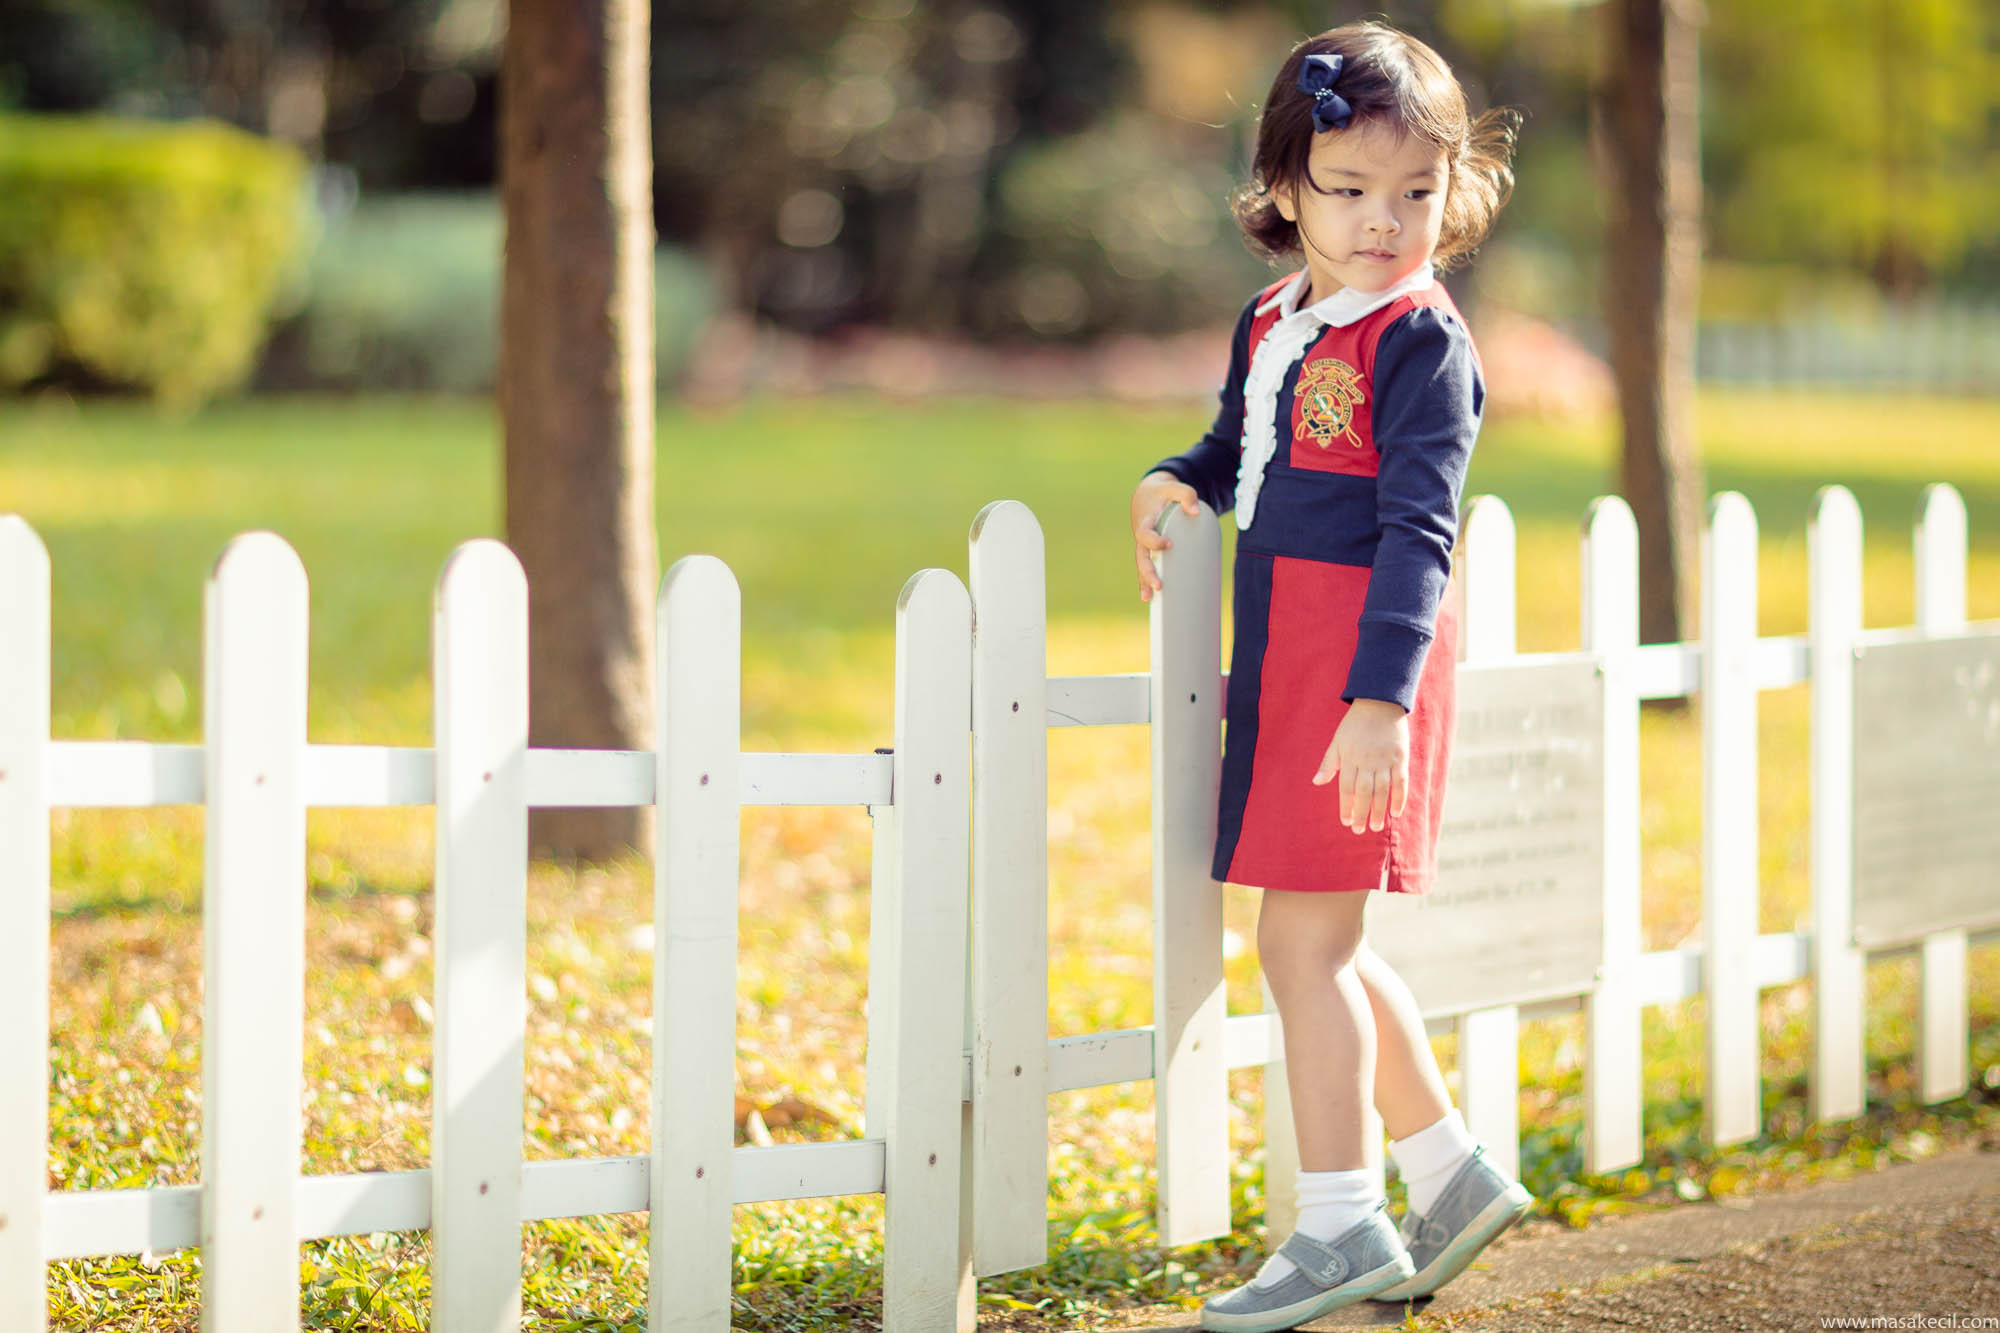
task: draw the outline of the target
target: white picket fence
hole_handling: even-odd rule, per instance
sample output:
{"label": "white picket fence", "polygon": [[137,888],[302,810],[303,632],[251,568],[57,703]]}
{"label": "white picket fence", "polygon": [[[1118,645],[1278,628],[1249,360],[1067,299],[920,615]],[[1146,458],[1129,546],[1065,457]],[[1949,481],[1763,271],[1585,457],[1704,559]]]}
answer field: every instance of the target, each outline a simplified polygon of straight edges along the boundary
{"label": "white picket fence", "polygon": [[[316,746],[306,740],[306,579],[292,550],[266,533],[231,542],[208,583],[203,746],[50,739],[50,561],[25,522],[0,525],[0,1013],[0,1328],[43,1330],[48,1260],[202,1247],[205,1330],[297,1329],[301,1239],[424,1228],[434,1236],[433,1326],[444,1331],[519,1328],[523,1221],[651,1209],[652,1326],[728,1328],[733,1203],[884,1192],[886,1329],[971,1329],[978,1277],[1045,1261],[1050,1093],[1150,1078],[1156,1083],[1159,1235],[1172,1246],[1228,1232],[1227,1071],[1264,1068],[1271,1226],[1287,1226],[1292,1145],[1275,1015],[1225,1013],[1221,895],[1209,878],[1223,706],[1218,526],[1174,515],[1147,674],[1047,677],[1042,532],[1027,509],[1007,501],[983,510],[972,530],[969,590],[940,569],[915,575],[898,600],[893,751],[861,755],[741,753],[739,591],[727,568],[707,556],[677,562],[659,596],[659,738],[650,753],[531,750],[526,743],[526,583],[510,552],[489,540],[467,543],[446,564],[435,599],[435,747]],[[1586,1166],[1607,1171],[1641,1157],[1641,1010],[1704,992],[1709,998],[1708,1137],[1724,1145],[1759,1132],[1759,989],[1815,977],[1814,1115],[1837,1121],[1863,1108],[1862,971],[1868,953],[1914,948],[1923,956],[1922,1090],[1933,1101],[1967,1089],[1967,948],[2000,932],[2000,887],[1916,935],[1857,933],[1854,891],[1854,655],[1885,637],[1860,631],[1860,517],[1851,495],[1829,487],[1813,512],[1810,634],[1756,637],[1756,519],[1740,496],[1717,497],[1704,550],[1703,642],[1637,646],[1635,527],[1621,500],[1597,502],[1584,534],[1583,654],[1515,653],[1513,522],[1501,502],[1482,498],[1467,515],[1464,693],[1556,683],[1587,699],[1592,792],[1583,968],[1536,986],[1502,979],[1429,1019],[1460,1034],[1460,1100],[1474,1129],[1510,1165],[1517,1159],[1519,1024],[1581,1008],[1587,1016]],[[61,806],[206,805],[202,1186],[47,1192],[49,811]],[[312,806],[437,806],[433,1155],[430,1170],[300,1176],[306,810]],[[658,819],[651,1156],[523,1163],[526,814],[529,807],[650,805]],[[865,804],[875,823],[864,1137],[774,1148],[733,1146],[738,805]],[[1154,1025],[1051,1041],[1047,1036],[1047,728],[1150,723],[1153,740]],[[1646,954],[1640,936],[1638,701],[1699,693],[1704,701],[1704,943]],[[1757,934],[1756,693],[1813,681],[1813,932]],[[1955,491],[1931,488],[1918,532],[1918,639],[1965,644],[2000,673],[2000,637],[1965,626],[1966,515]],[[1488,941],[1454,942],[1427,918],[1418,955],[1386,913],[1384,952],[1415,969]]]}

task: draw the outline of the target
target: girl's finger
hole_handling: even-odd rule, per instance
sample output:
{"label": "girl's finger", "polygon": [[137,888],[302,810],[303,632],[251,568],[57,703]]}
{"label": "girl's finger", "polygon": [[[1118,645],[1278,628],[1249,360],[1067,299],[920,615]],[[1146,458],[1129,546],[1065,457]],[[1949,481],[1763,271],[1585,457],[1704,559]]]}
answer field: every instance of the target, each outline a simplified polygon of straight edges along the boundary
{"label": "girl's finger", "polygon": [[1368,826],[1372,830],[1379,831],[1385,827],[1391,798],[1392,780],[1388,770],[1380,770],[1375,776],[1369,814]]}
{"label": "girl's finger", "polygon": [[1372,771],[1363,769],[1356,774],[1354,784],[1354,797],[1349,827],[1358,835],[1366,831],[1369,818],[1369,811],[1375,800],[1375,778]]}
{"label": "girl's finger", "polygon": [[1172,544],[1168,539],[1149,528],[1142,527],[1136,531],[1136,541],[1142,546],[1150,550],[1163,550],[1169,548]]}
{"label": "girl's finger", "polygon": [[1408,792],[1408,768],[1406,763],[1395,768],[1392,780],[1390,814],[1394,817],[1401,817],[1406,807]]}
{"label": "girl's finger", "polygon": [[1356,780],[1352,767],[1344,766],[1339,771],[1338,785],[1340,818],[1343,826],[1352,827],[1356,795]]}
{"label": "girl's finger", "polygon": [[1152,560],[1144,550],[1136,552],[1136,564],[1142,601],[1149,601],[1153,592],[1163,586]]}

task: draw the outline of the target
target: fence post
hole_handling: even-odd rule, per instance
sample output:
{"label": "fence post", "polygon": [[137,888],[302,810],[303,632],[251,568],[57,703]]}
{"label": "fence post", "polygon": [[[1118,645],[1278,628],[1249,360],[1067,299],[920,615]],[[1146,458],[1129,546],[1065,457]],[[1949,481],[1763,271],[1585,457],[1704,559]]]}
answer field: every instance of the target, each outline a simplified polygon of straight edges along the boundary
{"label": "fence post", "polygon": [[[1456,1020],[1463,1115],[1471,1134],[1483,1143],[1496,1167],[1513,1177],[1519,1175],[1519,1009],[1513,1004],[1462,1013]],[[1497,496],[1481,495],[1470,502],[1464,524],[1464,665],[1471,666],[1504,661],[1516,652],[1516,527],[1509,509]]]}
{"label": "fence post", "polygon": [[[1924,1103],[1952,1100],[1968,1089],[1968,933],[1963,928],[1931,933],[1920,942],[1921,1008],[1918,1039],[1919,1088]],[[1916,549],[1916,624],[1925,634],[1948,635],[1963,633],[1966,623],[1967,518],[1963,498],[1951,485],[1935,484],[1925,489],[1914,537]]]}
{"label": "fence post", "polygon": [[1220,570],[1220,530],[1214,514],[1204,506],[1193,519],[1171,505],[1159,522],[1174,546],[1157,557],[1163,588],[1152,600],[1150,620],[1150,690],[1154,915],[1154,1080],[1158,1174],[1157,1229],[1161,1245],[1172,1247],[1228,1234],[1230,1221],[1222,890],[1209,874],[1215,845],[1220,777]]}
{"label": "fence post", "polygon": [[1608,495],[1592,502],[1582,541],[1582,646],[1599,655],[1604,678],[1604,828],[1602,962],[1595,986],[1585,1000],[1587,1028],[1585,1170],[1599,1174],[1640,1162],[1643,1156],[1642,1005],[1635,985],[1642,949],[1641,884],[1640,709],[1631,667],[1638,644],[1638,539],[1635,518],[1623,498]]}
{"label": "fence post", "polygon": [[436,753],[435,942],[432,1152],[433,1321],[440,1333],[511,1333],[520,1326],[522,1304],[521,1209],[526,1001],[526,886],[528,855],[525,773],[528,738],[528,592],[524,572],[511,551],[497,541],[477,539],[455,549],[440,575],[434,610],[434,721]]}
{"label": "fence post", "polygon": [[878,1101],[885,1149],[884,1333],[930,1333],[955,1326],[958,1318],[960,1192],[970,840],[969,811],[971,607],[964,585],[944,570],[924,570],[907,582],[898,603],[893,798],[896,809],[889,923],[895,936],[884,991],[870,994],[871,1016],[881,1005],[883,1047],[870,1062],[872,1108]]}
{"label": "fence post", "polygon": [[[898,864],[899,830],[893,789],[890,803],[867,806],[871,824],[870,917],[864,1079],[864,1138],[886,1140],[893,1086],[888,1075],[892,1065],[889,1055],[895,1028],[887,1000],[895,991],[899,964],[896,913],[899,901]],[[894,753],[885,747],[876,753]]]}
{"label": "fence post", "polygon": [[1711,501],[1703,540],[1701,692],[1702,707],[1704,987],[1708,1009],[1708,1085],[1704,1111],[1706,1137],[1717,1147],[1754,1138],[1761,1129],[1759,990],[1751,959],[1758,930],[1758,698],[1752,666],[1757,629],[1758,526],[1751,506],[1740,493],[1722,492]]}
{"label": "fence post", "polygon": [[1002,501],[983,508],[970,531],[969,572],[973,605],[972,707],[971,1096],[969,1115],[970,1192],[972,1273],[983,1276],[1046,1263],[1049,1142],[1047,1075],[1048,1007],[1048,845],[1046,588],[1043,534],[1032,512],[1019,502]]}
{"label": "fence post", "polygon": [[0,631],[8,641],[0,657],[0,1012],[8,1016],[0,1026],[0,1148],[0,1328],[41,1333],[47,1326],[42,1212],[47,1182],[48,1151],[50,935],[50,821],[44,776],[51,721],[51,570],[46,548],[24,519],[0,514]]}
{"label": "fence post", "polygon": [[204,938],[202,1181],[200,1236],[203,1254],[202,1328],[205,1333],[270,1333],[300,1326],[300,1268],[294,1198],[300,1172],[305,903],[305,811],[299,780],[306,739],[308,597],[306,573],[293,550],[274,534],[258,532],[232,539],[215,565],[206,588],[204,679],[206,826]]}
{"label": "fence post", "polygon": [[1862,628],[1863,530],[1861,514],[1852,492],[1838,485],[1823,487],[1814,498],[1808,529],[1809,575],[1809,673],[1811,689],[1810,866],[1812,897],[1811,957],[1815,1032],[1808,1080],[1810,1113],[1816,1123],[1848,1119],[1863,1112],[1866,1097],[1865,1044],[1866,957],[1854,944],[1853,909],[1854,724],[1854,643]]}
{"label": "fence post", "polygon": [[651,1187],[649,1302],[651,1327],[727,1333],[730,1326],[739,877],[740,589],[728,567],[710,555],[677,560],[663,579],[656,615],[656,770],[658,853],[655,863]]}

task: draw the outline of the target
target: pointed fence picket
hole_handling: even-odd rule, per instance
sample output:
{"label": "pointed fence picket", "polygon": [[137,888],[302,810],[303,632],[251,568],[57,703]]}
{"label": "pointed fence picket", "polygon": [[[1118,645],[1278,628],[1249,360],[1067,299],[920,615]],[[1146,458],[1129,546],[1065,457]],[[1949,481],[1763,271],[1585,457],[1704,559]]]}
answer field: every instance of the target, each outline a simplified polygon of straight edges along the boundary
{"label": "pointed fence picket", "polygon": [[659,854],[655,863],[651,1199],[673,1202],[654,1211],[650,1233],[649,1320],[654,1327],[727,1332],[731,1310],[732,1210],[738,933],[741,622],[739,586],[725,564],[711,556],[693,556],[674,563],[663,580],[657,615],[657,805]]}
{"label": "pointed fence picket", "polygon": [[[1918,1085],[1924,1102],[1933,1103],[1962,1096],[1969,1087],[1968,931],[1961,928],[1930,933],[1920,942],[1920,991],[1918,1037]],[[1916,628],[1925,634],[1941,636],[1962,634],[1966,628],[1967,514],[1962,496],[1951,486],[1933,485],[1925,490],[1915,530]]]}
{"label": "pointed fence picket", "polygon": [[[525,588],[512,555],[490,541],[461,547],[439,581],[435,742],[430,749],[305,744],[305,575],[288,546],[265,533],[232,542],[209,585],[205,745],[49,741],[48,557],[25,523],[0,517],[0,993],[13,1017],[0,1050],[0,1324],[39,1331],[45,1260],[204,1246],[205,1328],[296,1329],[300,1240],[420,1227],[435,1233],[434,1324],[451,1330],[514,1327],[521,1302],[521,1222],[651,1209],[652,1322],[720,1332],[729,1324],[729,1209],[737,1202],[885,1192],[885,1329],[973,1328],[977,1275],[1040,1262],[1045,1252],[1048,1093],[1138,1079],[1157,1081],[1160,1237],[1172,1245],[1228,1231],[1227,1070],[1263,1066],[1267,1101],[1267,1221],[1282,1232],[1294,1163],[1276,1015],[1224,1012],[1219,891],[1209,878],[1222,719],[1219,534],[1212,515],[1170,515],[1147,674],[1046,677],[1046,579],[1039,526],[1021,505],[984,510],[970,544],[977,619],[964,585],[940,570],[917,575],[899,601],[894,749],[870,755],[740,754],[740,596],[725,566],[695,557],[669,572],[659,604],[661,728],[652,753],[528,750],[525,726]],[[1708,995],[1711,1141],[1728,1143],[1759,1132],[1757,991],[1810,975],[1816,984],[1813,1108],[1824,1119],[1859,1110],[1861,948],[1853,936],[1853,655],[1860,640],[1860,515],[1846,491],[1829,487],[1814,504],[1810,635],[1756,638],[1756,519],[1740,496],[1717,497],[1704,546],[1703,642],[1638,646],[1636,529],[1622,501],[1599,500],[1585,528],[1583,638],[1603,680],[1603,935],[1599,974],[1580,993],[1426,1015],[1432,1031],[1460,1032],[1462,1104],[1499,1161],[1516,1162],[1519,1024],[1581,1009],[1587,1014],[1585,1153],[1594,1172],[1632,1163],[1641,1153],[1639,1016],[1643,1006]],[[208,805],[203,1184],[45,1194],[49,809],[58,806]],[[438,806],[438,974],[433,1167],[425,1170],[298,1178],[306,806]],[[657,805],[653,1153],[643,1157],[521,1162],[527,808]],[[738,1149],[732,1136],[738,806],[865,804],[876,821],[866,1125],[860,1140]],[[1154,755],[1155,1021],[1149,1028],[1047,1039],[1047,728],[1151,723]],[[1687,695],[1702,699],[1705,933],[1697,946],[1642,953],[1639,932],[1638,701]],[[1810,680],[1814,686],[1813,929],[1759,936],[1756,929],[1756,694]],[[1929,1099],[1965,1089],[1967,949],[2000,935],[1982,915],[1884,948],[1919,948],[1923,964],[1921,1082]],[[1465,669],[1515,668],[1513,524],[1504,504],[1483,498],[1467,512]],[[1918,637],[1965,635],[1965,510],[1954,490],[1930,490],[1917,534]]]}
{"label": "pointed fence picket", "polygon": [[1150,697],[1153,808],[1154,964],[1153,1079],[1155,1083],[1158,1234],[1163,1245],[1179,1245],[1228,1234],[1230,1218],[1222,900],[1209,871],[1215,843],[1220,776],[1220,533],[1214,514],[1205,507],[1192,519],[1172,505],[1163,513],[1160,530],[1173,544],[1157,558],[1163,587],[1152,603]]}
{"label": "pointed fence picket", "polygon": [[972,666],[972,867],[968,1138],[971,1267],[976,1276],[995,1274],[1046,1263],[1049,1159],[1048,1076],[1048,799],[1045,556],[1041,527],[1025,505],[1005,500],[982,509],[969,536],[969,580],[975,609]]}
{"label": "pointed fence picket", "polygon": [[1582,642],[1584,650],[1599,655],[1604,675],[1603,911],[1601,965],[1595,988],[1586,996],[1587,1050],[1585,1065],[1585,1168],[1599,1174],[1638,1163],[1643,1156],[1642,998],[1637,981],[1643,948],[1641,894],[1640,710],[1633,663],[1638,647],[1639,548],[1636,522],[1629,506],[1619,497],[1602,497],[1591,505],[1582,542]]}
{"label": "pointed fence picket", "polygon": [[1758,684],[1754,671],[1757,636],[1758,525],[1748,501],[1736,492],[1723,492],[1712,501],[1702,547],[1700,688],[1703,770],[1703,986],[1708,1006],[1707,1079],[1704,1118],[1707,1140],[1721,1146],[1754,1138],[1761,1130],[1759,980],[1752,961],[1758,935]]}
{"label": "pointed fence picket", "polygon": [[46,1330],[43,1198],[47,1188],[50,1006],[50,823],[45,774],[51,703],[51,573],[48,553],[32,529],[17,516],[0,514],[0,634],[7,646],[0,654],[0,944],[0,1079],[0,1226],[0,1327],[34,1333]]}
{"label": "pointed fence picket", "polygon": [[308,596],[305,572],[292,548],[270,533],[251,533],[228,544],[206,587],[205,712],[206,871],[202,916],[204,943],[202,1171],[199,1236],[203,1251],[202,1333],[270,1333],[299,1327],[300,1276],[295,1185],[300,1174],[305,962],[305,805],[299,776],[306,729]]}
{"label": "pointed fence picket", "polygon": [[498,542],[483,539],[459,547],[443,569],[435,601],[436,876],[431,1203],[433,1246],[432,1320],[440,1333],[499,1333],[519,1329],[522,1311],[521,1205],[523,1158],[526,1009],[526,884],[528,849],[525,759],[528,746],[528,592],[525,575],[512,552]]}
{"label": "pointed fence picket", "polygon": [[1864,1005],[1866,959],[1853,940],[1853,853],[1852,832],[1854,741],[1851,714],[1855,642],[1862,628],[1862,525],[1859,507],[1846,487],[1828,486],[1815,495],[1808,527],[1811,708],[1810,876],[1813,911],[1814,1047],[1807,1078],[1813,1119],[1829,1123],[1860,1115],[1865,1099]]}
{"label": "pointed fence picket", "polygon": [[[1466,1012],[1457,1018],[1460,1101],[1466,1126],[1485,1145],[1495,1166],[1511,1175],[1519,1171],[1519,1007],[1509,1004]],[[1512,513],[1497,496],[1479,496],[1469,505],[1464,524],[1465,572],[1463,636],[1463,665],[1470,667],[1500,663],[1514,656],[1516,648],[1516,534]]]}
{"label": "pointed fence picket", "polygon": [[896,939],[884,991],[870,995],[887,1010],[882,1057],[871,1069],[870,1101],[884,1094],[885,1183],[884,1328],[932,1331],[956,1325],[960,1316],[959,1247],[963,1064],[970,844],[968,823],[970,743],[971,609],[966,587],[945,570],[926,570],[910,579],[897,607],[894,782],[896,812],[889,913]]}

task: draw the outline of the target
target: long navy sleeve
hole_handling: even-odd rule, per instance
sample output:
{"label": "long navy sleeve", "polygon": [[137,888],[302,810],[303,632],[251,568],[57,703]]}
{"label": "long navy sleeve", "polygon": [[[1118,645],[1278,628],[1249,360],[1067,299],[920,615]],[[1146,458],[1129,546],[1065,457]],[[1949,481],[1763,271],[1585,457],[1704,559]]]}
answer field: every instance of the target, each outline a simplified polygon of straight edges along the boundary
{"label": "long navy sleeve", "polygon": [[1244,386],[1250,359],[1249,334],[1258,298],[1254,297],[1245,306],[1234,329],[1228,375],[1220,391],[1218,412],[1207,434],[1186,452],[1160,461],[1150,471],[1166,471],[1195,489],[1202,500],[1219,515],[1234,507],[1244,425]]}
{"label": "long navy sleeve", "polygon": [[1378,542],[1344,697],[1390,700],[1409,710],[1435,627],[1437,612],[1449,579],[1461,492],[1483,409],[1484,390],[1469,334],[1458,320],[1436,306],[1412,310],[1381,333],[1373,368],[1373,435],[1380,462],[1376,483]]}

